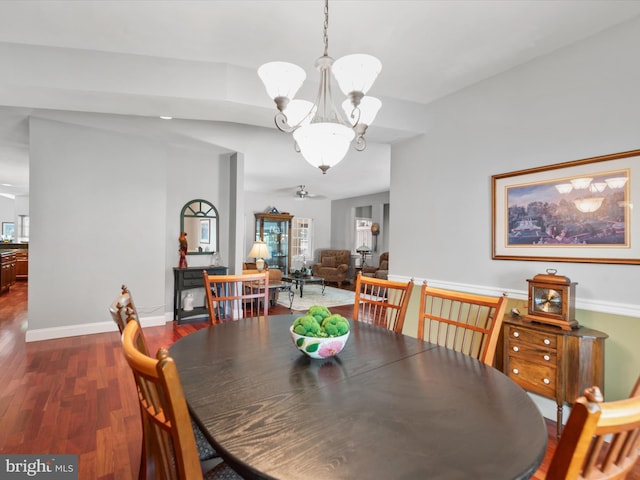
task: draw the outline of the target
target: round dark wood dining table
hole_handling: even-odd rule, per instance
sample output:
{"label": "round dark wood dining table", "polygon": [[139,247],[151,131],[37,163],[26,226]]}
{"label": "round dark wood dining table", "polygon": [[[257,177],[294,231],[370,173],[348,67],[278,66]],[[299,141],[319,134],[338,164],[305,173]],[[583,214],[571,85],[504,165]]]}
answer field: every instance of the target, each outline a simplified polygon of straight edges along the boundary
{"label": "round dark wood dining table", "polygon": [[170,347],[170,354],[175,360],[190,410],[222,457],[245,478],[306,479],[403,479],[492,480],[529,478],[540,465],[546,450],[547,430],[541,413],[525,392],[501,372],[463,354],[361,322],[351,322],[351,332],[347,345],[336,357],[314,361],[296,349],[290,338],[289,328],[297,315],[278,315],[265,318],[243,319],[202,329],[179,340]]}

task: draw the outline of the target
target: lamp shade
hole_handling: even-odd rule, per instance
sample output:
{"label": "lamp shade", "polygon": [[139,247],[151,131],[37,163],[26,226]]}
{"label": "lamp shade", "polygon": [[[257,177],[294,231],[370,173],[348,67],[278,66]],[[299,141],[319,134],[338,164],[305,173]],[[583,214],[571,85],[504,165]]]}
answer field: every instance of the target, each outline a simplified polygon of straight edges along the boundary
{"label": "lamp shade", "polygon": [[264,64],[258,70],[258,74],[264,85],[269,96],[273,99],[280,97],[285,97],[292,100],[306,78],[306,72],[300,67],[291,63],[275,61]]}
{"label": "lamp shade", "polygon": [[593,179],[593,178],[586,177],[583,177],[579,178],[571,179],[570,181],[574,189],[587,189],[591,183]]}
{"label": "lamp shade", "polygon": [[291,100],[287,106],[285,113],[287,117],[288,124],[292,126],[302,125],[306,125],[310,123],[317,109],[316,105],[309,101],[296,99],[297,100]]}
{"label": "lamp shade", "polygon": [[375,57],[365,54],[352,54],[340,58],[333,63],[332,70],[341,90],[347,96],[352,92],[361,92],[365,95],[373,84],[382,68],[381,62]]}
{"label": "lamp shade", "polygon": [[574,200],[574,204],[579,211],[585,213],[589,213],[597,211],[601,206],[603,202],[604,198],[602,197],[588,197],[586,198]]}
{"label": "lamp shade", "polygon": [[613,189],[617,189],[621,188],[625,185],[627,181],[627,177],[615,177],[613,178],[609,178],[605,180],[606,184],[611,188]]}
{"label": "lamp shade", "polygon": [[555,187],[559,193],[563,194],[570,193],[573,189],[573,185],[570,183],[562,183],[564,184],[559,184],[555,185]]}
{"label": "lamp shade", "polygon": [[[382,101],[375,97],[366,96],[362,98],[358,107],[360,111],[359,123],[369,126],[373,123],[378,112],[382,105]],[[349,121],[353,124],[356,119],[351,117],[354,108],[350,99],[346,99],[342,104],[342,107]]]}
{"label": "lamp shade", "polygon": [[260,258],[271,258],[270,253],[265,243],[261,241],[256,241],[253,245],[247,257]]}
{"label": "lamp shade", "polygon": [[301,127],[294,131],[293,135],[305,160],[315,167],[331,167],[340,162],[345,156],[352,140],[355,134],[353,130],[344,125],[336,123],[327,122],[325,123],[313,123]]}

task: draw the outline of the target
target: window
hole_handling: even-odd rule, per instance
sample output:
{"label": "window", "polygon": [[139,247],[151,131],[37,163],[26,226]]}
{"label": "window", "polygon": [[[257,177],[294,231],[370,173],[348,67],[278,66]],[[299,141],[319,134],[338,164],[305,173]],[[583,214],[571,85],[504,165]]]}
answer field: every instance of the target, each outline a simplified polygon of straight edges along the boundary
{"label": "window", "polygon": [[23,242],[29,242],[29,215],[19,215],[19,221],[18,230],[19,232],[18,241]]}
{"label": "window", "polygon": [[291,233],[292,237],[291,242],[292,269],[300,269],[305,261],[309,267],[313,257],[313,241],[312,228],[313,220],[309,218],[302,218],[294,217],[292,221],[292,228]]}
{"label": "window", "polygon": [[355,244],[353,249],[354,253],[359,247],[364,246],[371,248],[373,242],[371,228],[373,222],[371,218],[366,218],[356,217],[355,222],[356,226],[355,239]]}

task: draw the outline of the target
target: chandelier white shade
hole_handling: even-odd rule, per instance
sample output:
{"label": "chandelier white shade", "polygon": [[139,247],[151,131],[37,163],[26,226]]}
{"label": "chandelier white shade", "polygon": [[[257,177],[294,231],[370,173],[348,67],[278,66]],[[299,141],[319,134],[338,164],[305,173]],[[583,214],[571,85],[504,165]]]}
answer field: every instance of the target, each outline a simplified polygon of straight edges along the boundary
{"label": "chandelier white shade", "polygon": [[585,198],[574,200],[574,204],[579,211],[585,213],[591,213],[597,211],[601,206],[603,202],[604,198],[602,197],[588,197]]}
{"label": "chandelier white shade", "polygon": [[378,98],[369,96],[364,96],[359,105],[359,118],[353,119],[350,117],[355,113],[350,99],[346,99],[342,104],[342,107],[345,113],[352,124],[356,124],[358,123],[367,125],[367,126],[372,124],[378,112],[382,105],[382,103]]}
{"label": "chandelier white shade", "polygon": [[[291,63],[277,61],[264,64],[258,70],[258,74],[262,81],[269,96],[277,102],[278,98],[289,99],[293,99],[306,78],[306,72],[300,67]],[[285,104],[283,108],[287,108]]]}
{"label": "chandelier white shade", "polygon": [[367,93],[373,84],[381,70],[382,64],[377,58],[367,54],[351,54],[340,58],[334,62],[332,70],[340,88],[345,95],[349,96],[354,92],[363,94]]}
{"label": "chandelier white shade", "polygon": [[355,135],[354,131],[342,124],[329,122],[323,123],[313,123],[306,125],[300,127],[294,131],[293,136],[304,158],[313,166],[321,169],[324,173],[331,167],[343,159],[347,152],[351,142]]}
{"label": "chandelier white shade", "polygon": [[613,189],[617,189],[621,188],[625,185],[627,181],[627,177],[613,177],[615,178],[611,178],[605,179],[606,184],[611,188]]}
{"label": "chandelier white shade", "polygon": [[[321,169],[323,173],[343,159],[353,139],[357,136],[354,146],[359,152],[367,147],[364,138],[367,128],[373,121],[382,104],[379,99],[365,96],[374,82],[382,68],[381,62],[375,57],[365,54],[354,54],[345,56],[335,61],[328,55],[328,0],[325,0],[325,18],[323,35],[324,45],[323,55],[316,60],[315,65],[320,74],[320,82],[315,103],[293,100],[306,76],[302,68],[288,62],[272,62],[262,65],[258,70],[258,74],[264,84],[268,94],[274,101],[278,110],[274,118],[277,128],[285,133],[293,132],[296,148],[310,164]],[[331,79],[332,72],[347,99],[342,109],[337,109],[332,96]]]}
{"label": "chandelier white shade", "polygon": [[585,177],[581,177],[583,178],[579,178],[571,179],[570,181],[574,189],[584,189],[588,188],[591,183],[593,179],[591,178]]}
{"label": "chandelier white shade", "polygon": [[287,118],[290,123],[294,125],[308,125],[315,114],[317,108],[311,101],[295,99],[289,102],[286,108],[287,112]]}
{"label": "chandelier white shade", "polygon": [[573,190],[573,185],[570,183],[562,183],[564,184],[559,184],[555,185],[555,187],[559,193],[564,194],[569,193]]}

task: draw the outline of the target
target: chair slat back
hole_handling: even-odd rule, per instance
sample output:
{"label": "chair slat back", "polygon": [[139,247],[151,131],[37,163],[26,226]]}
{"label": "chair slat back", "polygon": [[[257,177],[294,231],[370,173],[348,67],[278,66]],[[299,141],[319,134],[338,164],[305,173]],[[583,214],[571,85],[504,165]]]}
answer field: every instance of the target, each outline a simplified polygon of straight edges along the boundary
{"label": "chair slat back", "polygon": [[403,326],[410,297],[413,287],[413,279],[406,283],[387,280],[364,276],[359,272],[356,281],[353,320],[361,321],[383,327],[398,333],[402,333]]}
{"label": "chair slat back", "polygon": [[138,338],[141,334],[141,329],[137,321],[128,321],[125,327],[122,338],[122,344],[125,357],[135,377],[141,411],[144,442],[144,450],[146,457],[146,473],[148,478],[169,479],[202,479],[202,471],[186,402],[175,364],[165,349],[159,349],[155,359],[138,350]]}
{"label": "chair slat back", "polygon": [[[123,333],[128,321],[134,321],[139,323],[139,317],[130,292],[124,283],[121,288],[121,293],[110,306],[110,313],[121,334]],[[139,343],[138,347],[142,353],[149,356],[149,351],[141,328],[140,333],[137,339]]]}
{"label": "chair slat back", "polygon": [[464,293],[429,287],[426,283],[422,284],[418,328],[418,338],[461,352],[480,360],[489,365],[493,364],[498,339],[507,303],[506,296],[496,297]]}
{"label": "chair slat back", "polygon": [[586,390],[584,395],[576,400],[550,463],[546,480],[614,480],[624,479],[633,468],[640,455],[640,381],[640,377],[630,399],[602,403],[602,396],[597,386]]}
{"label": "chair slat back", "polygon": [[210,275],[203,269],[204,282],[210,323],[213,325],[238,319],[262,316],[268,316],[269,293],[269,277],[267,273],[255,273],[243,275]]}

